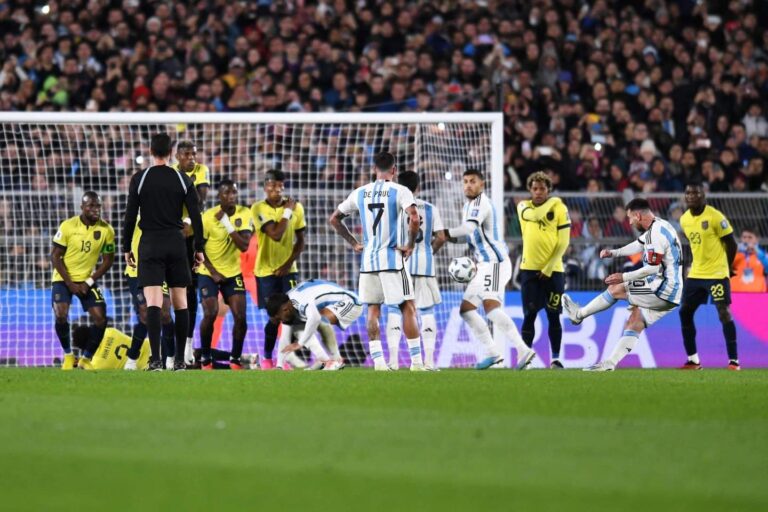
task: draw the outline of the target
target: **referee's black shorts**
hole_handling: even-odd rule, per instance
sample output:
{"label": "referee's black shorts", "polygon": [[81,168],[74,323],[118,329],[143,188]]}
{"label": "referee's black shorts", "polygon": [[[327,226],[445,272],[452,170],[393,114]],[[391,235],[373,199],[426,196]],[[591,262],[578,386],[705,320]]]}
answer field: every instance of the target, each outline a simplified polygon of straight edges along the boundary
{"label": "referee's black shorts", "polygon": [[188,287],[192,282],[190,267],[188,261],[185,241],[181,230],[165,230],[161,231],[143,232],[140,240],[139,249],[138,274],[139,283],[140,287],[155,286],[162,286],[165,281],[170,288]]}

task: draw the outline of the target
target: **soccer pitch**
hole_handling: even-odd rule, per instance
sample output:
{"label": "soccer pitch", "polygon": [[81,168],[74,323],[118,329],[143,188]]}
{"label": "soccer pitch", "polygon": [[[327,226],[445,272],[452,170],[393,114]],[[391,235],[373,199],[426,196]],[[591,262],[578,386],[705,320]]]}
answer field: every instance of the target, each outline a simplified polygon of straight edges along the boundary
{"label": "soccer pitch", "polygon": [[296,510],[515,510],[715,510],[757,510],[768,502],[768,372],[707,370],[699,372],[649,370],[591,374],[574,371],[456,371],[376,374],[368,369],[337,372],[187,372],[183,373],[67,372],[51,369],[4,369],[0,371],[0,492],[5,510],[155,510],[166,506],[173,510],[267,509]]}

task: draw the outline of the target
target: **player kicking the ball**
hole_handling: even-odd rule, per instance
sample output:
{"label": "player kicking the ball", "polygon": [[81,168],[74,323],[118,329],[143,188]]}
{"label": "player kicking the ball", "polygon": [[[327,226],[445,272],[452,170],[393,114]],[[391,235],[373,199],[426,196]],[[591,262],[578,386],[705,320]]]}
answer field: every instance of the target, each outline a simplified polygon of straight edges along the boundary
{"label": "player kicking the ball", "polygon": [[619,363],[636,345],[640,333],[679,305],[683,291],[681,246],[674,227],[666,221],[655,217],[647,200],[636,197],[625,206],[632,227],[644,232],[638,239],[619,249],[609,250],[605,249],[600,252],[600,258],[621,257],[642,253],[643,267],[635,271],[612,274],[605,279],[608,289],[582,308],[567,296],[563,294],[563,307],[573,323],[578,325],[586,317],[607,309],[621,299],[628,301],[631,306],[631,314],[626,323],[623,335],[609,358],[583,370],[588,371],[613,371]]}
{"label": "player kicking the ball", "polygon": [[451,241],[456,242],[465,237],[467,243],[472,251],[477,262],[477,274],[467,285],[460,308],[460,314],[471,331],[486,349],[486,357],[476,364],[476,368],[482,370],[501,363],[504,359],[495,344],[488,326],[476,309],[482,304],[487,318],[493,325],[510,338],[517,353],[517,369],[525,369],[535,356],[535,351],[525,344],[513,321],[503,310],[505,288],[512,275],[512,266],[498,221],[498,216],[490,200],[484,193],[485,182],[482,173],[476,169],[469,169],[463,173],[463,185],[464,193],[468,200],[463,209],[462,225],[448,230],[448,236]]}
{"label": "player kicking the ball", "polygon": [[329,347],[331,354],[326,353],[316,335],[320,326],[323,322],[345,329],[362,315],[362,305],[356,294],[341,287],[334,283],[321,280],[312,280],[301,283],[286,294],[280,293],[270,296],[267,301],[267,311],[271,322],[278,324],[282,322],[285,336],[290,336],[292,330],[297,330],[298,342],[289,344],[281,350],[281,354],[292,352],[304,347],[309,348],[316,360],[324,363],[324,370],[340,370],[344,365],[337,347]]}

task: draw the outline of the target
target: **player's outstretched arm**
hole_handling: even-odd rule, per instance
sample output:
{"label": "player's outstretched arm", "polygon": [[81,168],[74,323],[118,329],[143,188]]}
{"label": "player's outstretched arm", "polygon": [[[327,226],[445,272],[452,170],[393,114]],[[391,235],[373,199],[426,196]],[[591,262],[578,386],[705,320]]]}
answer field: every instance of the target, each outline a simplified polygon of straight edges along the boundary
{"label": "player's outstretched arm", "polygon": [[643,245],[639,241],[635,240],[634,241],[618,249],[605,249],[601,250],[600,254],[600,258],[621,257],[628,256],[640,253],[643,249]]}
{"label": "player's outstretched arm", "polygon": [[442,247],[445,243],[449,241],[447,235],[447,230],[441,230],[436,232],[431,243],[433,254],[437,254],[437,253]]}
{"label": "player's outstretched arm", "polygon": [[343,222],[343,219],[347,216],[337,209],[329,218],[329,223],[340,236],[357,252],[362,252],[363,246],[354,236]]}

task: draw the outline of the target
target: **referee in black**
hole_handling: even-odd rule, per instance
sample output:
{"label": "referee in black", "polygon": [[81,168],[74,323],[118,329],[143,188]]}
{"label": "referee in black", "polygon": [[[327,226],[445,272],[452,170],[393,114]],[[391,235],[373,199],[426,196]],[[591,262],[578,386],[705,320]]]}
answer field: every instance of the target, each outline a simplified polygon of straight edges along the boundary
{"label": "referee in black", "polygon": [[[197,192],[192,182],[185,174],[174,169],[168,165],[172,149],[172,139],[166,134],[156,134],[151,139],[152,166],[134,175],[131,180],[125,217],[123,238],[125,258],[128,265],[137,266],[130,246],[139,210],[142,214],[139,223],[142,233],[139,245],[138,280],[148,304],[146,322],[151,349],[150,372],[163,370],[160,355],[162,288],[164,281],[169,286],[175,317],[176,348],[174,370],[186,369],[183,361],[189,321],[187,305],[187,287],[193,282],[183,234],[182,206],[186,205],[191,220],[195,238],[195,266],[204,263],[203,246],[203,229]],[[140,347],[131,347],[128,357],[133,360],[139,356]]]}

